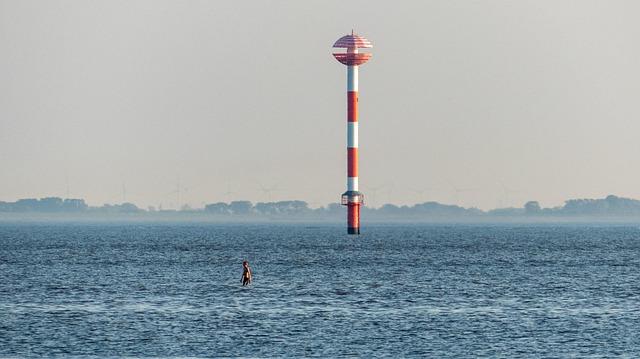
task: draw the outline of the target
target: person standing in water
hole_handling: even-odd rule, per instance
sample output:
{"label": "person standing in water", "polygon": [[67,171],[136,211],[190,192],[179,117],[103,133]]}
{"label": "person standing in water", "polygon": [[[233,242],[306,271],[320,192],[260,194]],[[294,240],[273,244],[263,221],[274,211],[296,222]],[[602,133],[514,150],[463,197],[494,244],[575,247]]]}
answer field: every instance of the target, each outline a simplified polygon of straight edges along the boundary
{"label": "person standing in water", "polygon": [[251,270],[249,266],[248,261],[244,260],[243,263],[242,283],[243,287],[251,283],[252,279],[252,275]]}

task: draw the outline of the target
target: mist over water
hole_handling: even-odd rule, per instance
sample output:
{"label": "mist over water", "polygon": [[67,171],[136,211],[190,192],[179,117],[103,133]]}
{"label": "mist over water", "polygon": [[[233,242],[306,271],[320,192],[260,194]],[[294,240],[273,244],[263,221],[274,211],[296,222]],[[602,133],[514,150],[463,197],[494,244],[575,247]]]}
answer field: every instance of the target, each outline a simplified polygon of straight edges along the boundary
{"label": "mist over water", "polygon": [[[320,225],[80,224],[0,224],[0,356],[343,356],[350,355],[460,357],[491,356],[556,356],[603,357],[625,354],[631,357],[640,356],[640,339],[634,334],[640,325],[637,308],[640,303],[640,230],[639,226],[505,225],[437,225],[367,226],[360,237],[345,236],[343,226]],[[254,273],[254,283],[245,289],[240,285],[241,261],[248,258]]]}

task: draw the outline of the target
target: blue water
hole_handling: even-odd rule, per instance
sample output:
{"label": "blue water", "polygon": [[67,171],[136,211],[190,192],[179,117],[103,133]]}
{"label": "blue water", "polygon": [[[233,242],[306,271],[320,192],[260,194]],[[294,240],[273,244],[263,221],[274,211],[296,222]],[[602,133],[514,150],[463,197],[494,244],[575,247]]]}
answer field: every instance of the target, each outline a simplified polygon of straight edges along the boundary
{"label": "blue water", "polygon": [[[461,358],[466,357],[640,357],[640,226],[540,225],[436,225],[368,226],[360,237],[347,237],[342,226],[318,225],[106,224],[0,224],[0,356],[141,356],[182,357],[249,356],[253,357],[308,356],[368,356]],[[249,259],[254,275],[253,285],[241,287],[242,259]]]}

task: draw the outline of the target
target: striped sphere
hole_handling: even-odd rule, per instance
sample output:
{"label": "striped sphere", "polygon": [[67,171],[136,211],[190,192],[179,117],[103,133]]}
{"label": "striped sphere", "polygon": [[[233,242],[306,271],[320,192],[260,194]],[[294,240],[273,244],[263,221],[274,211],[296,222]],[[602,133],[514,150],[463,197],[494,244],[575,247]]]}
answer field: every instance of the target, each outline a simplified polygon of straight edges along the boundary
{"label": "striped sphere", "polygon": [[336,60],[345,65],[350,66],[358,66],[363,64],[367,62],[371,58],[372,54],[368,53],[334,53],[333,55],[336,59]]}
{"label": "striped sphere", "polygon": [[346,35],[342,37],[335,42],[333,46],[335,48],[345,48],[349,49],[364,48],[371,48],[373,47],[370,41],[365,38],[355,34],[349,34],[351,35]]}

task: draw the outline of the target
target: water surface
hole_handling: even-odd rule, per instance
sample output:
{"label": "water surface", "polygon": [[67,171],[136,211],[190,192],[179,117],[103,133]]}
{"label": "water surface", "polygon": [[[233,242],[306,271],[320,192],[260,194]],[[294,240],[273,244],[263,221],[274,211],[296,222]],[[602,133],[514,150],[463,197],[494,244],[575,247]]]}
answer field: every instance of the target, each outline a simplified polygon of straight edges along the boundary
{"label": "water surface", "polygon": [[[465,357],[640,357],[640,226],[574,225],[429,225],[368,226],[360,237],[345,236],[343,226],[317,225],[116,224],[5,224],[0,224],[0,356],[254,356],[417,356],[460,358]],[[242,259],[250,260],[255,282],[245,289],[240,285]]]}

